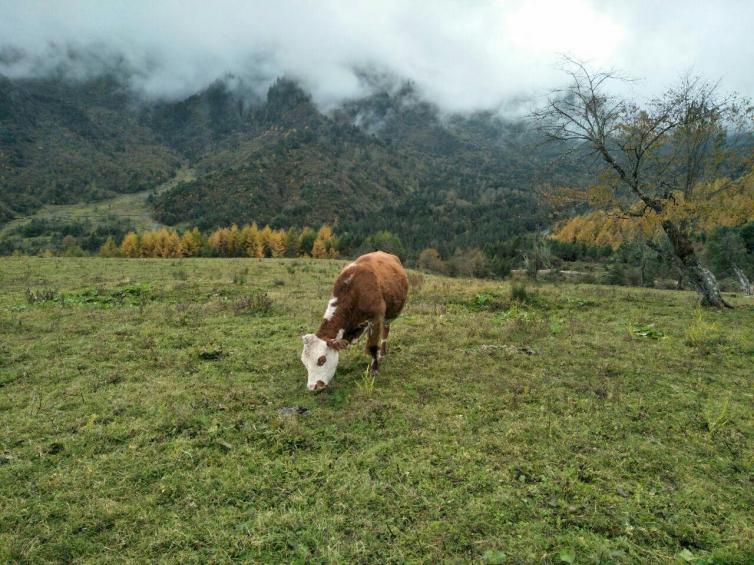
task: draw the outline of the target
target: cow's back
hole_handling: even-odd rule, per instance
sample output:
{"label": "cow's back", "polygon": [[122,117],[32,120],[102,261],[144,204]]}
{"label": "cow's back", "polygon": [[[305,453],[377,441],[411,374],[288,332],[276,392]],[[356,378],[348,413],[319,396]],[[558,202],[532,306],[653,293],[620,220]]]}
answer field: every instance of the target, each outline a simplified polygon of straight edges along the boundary
{"label": "cow's back", "polygon": [[385,319],[392,320],[398,316],[406,303],[408,291],[408,279],[405,271],[398,257],[381,251],[377,251],[360,256],[353,264],[356,270],[368,273],[373,276],[374,280],[385,303]]}

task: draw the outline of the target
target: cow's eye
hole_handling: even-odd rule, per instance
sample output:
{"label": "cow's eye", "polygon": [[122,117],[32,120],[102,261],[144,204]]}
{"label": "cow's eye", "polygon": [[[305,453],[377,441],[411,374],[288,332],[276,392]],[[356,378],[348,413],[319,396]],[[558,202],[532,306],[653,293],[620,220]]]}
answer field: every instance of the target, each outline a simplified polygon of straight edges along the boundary
{"label": "cow's eye", "polygon": [[327,356],[323,355],[318,358],[317,363],[318,366],[323,366],[326,362],[326,357]]}

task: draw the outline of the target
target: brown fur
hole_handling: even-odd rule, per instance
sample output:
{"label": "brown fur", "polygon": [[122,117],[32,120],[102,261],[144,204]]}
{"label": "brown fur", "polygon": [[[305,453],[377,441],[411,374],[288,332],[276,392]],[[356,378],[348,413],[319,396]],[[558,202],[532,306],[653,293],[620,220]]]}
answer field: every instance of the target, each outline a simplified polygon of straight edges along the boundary
{"label": "brown fur", "polygon": [[[326,340],[329,346],[335,349],[342,349],[357,339],[369,328],[366,352],[373,357],[372,370],[378,371],[378,358],[386,354],[385,342],[389,329],[389,323],[399,315],[406,303],[408,291],[408,278],[397,256],[378,251],[363,255],[341,271],[333,286],[332,296],[337,299],[335,312],[331,320],[324,320],[316,334],[320,338]],[[340,329],[344,330],[342,339],[336,339]]]}

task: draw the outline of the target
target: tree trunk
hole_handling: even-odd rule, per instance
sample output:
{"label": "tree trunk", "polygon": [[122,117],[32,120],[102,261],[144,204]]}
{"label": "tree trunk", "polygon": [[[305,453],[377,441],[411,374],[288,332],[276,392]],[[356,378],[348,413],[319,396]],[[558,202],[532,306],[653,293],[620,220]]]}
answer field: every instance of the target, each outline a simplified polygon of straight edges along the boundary
{"label": "tree trunk", "polygon": [[739,267],[735,264],[733,264],[733,270],[736,276],[741,287],[742,291],[746,296],[750,296],[754,295],[754,289],[752,285],[744,271]]}
{"label": "tree trunk", "polygon": [[672,220],[663,220],[662,226],[671,243],[678,268],[692,285],[699,295],[702,305],[719,308],[733,308],[722,297],[716,278],[701,262],[697,256],[691,240],[684,229],[680,228]]}

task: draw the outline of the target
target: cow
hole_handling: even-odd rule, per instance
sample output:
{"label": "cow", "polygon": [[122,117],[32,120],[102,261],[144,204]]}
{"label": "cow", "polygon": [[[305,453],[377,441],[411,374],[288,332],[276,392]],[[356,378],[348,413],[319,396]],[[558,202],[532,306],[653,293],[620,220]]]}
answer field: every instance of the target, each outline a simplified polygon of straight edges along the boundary
{"label": "cow", "polygon": [[304,344],[301,359],[308,372],[307,386],[310,391],[317,391],[326,387],[334,376],[339,358],[339,351],[356,342],[366,330],[368,337],[364,353],[371,356],[370,372],[375,375],[379,370],[379,364],[387,353],[387,340],[391,322],[399,315],[406,303],[408,292],[408,278],[399,258],[391,254],[378,251],[363,255],[342,269],[335,282],[330,299],[319,328],[316,333],[301,336]]}

